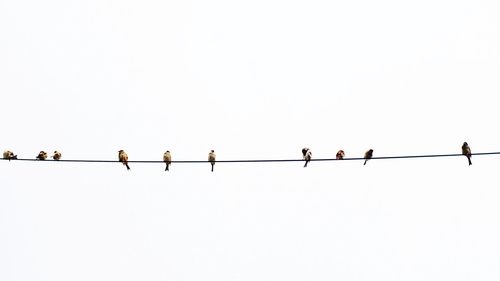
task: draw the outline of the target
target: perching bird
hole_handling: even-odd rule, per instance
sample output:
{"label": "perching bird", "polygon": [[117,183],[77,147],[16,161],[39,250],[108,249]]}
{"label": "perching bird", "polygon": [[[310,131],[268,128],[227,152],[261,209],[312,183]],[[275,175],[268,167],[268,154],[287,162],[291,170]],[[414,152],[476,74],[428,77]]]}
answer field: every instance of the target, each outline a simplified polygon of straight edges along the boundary
{"label": "perching bird", "polygon": [[36,158],[36,159],[41,160],[46,160],[48,156],[48,154],[44,151],[40,151],[37,157]]}
{"label": "perching bird", "polygon": [[208,156],[208,160],[211,164],[211,171],[213,172],[216,159],[216,155],[214,151],[215,150],[211,150],[211,151]]}
{"label": "perching bird", "polygon": [[171,156],[170,151],[167,150],[164,154],[163,156],[163,160],[166,164],[165,172],[166,171],[170,170],[169,169],[169,165],[171,164]]}
{"label": "perching bird", "polygon": [[124,150],[119,150],[119,156],[118,154],[119,162],[123,163],[123,165],[125,165],[128,171],[129,169],[130,171],[130,167],[128,165],[128,156],[125,152]]}
{"label": "perching bird", "polygon": [[4,159],[8,159],[10,161],[12,159],[17,159],[17,155],[13,155],[15,154],[11,151],[7,150],[3,152],[3,157]]}
{"label": "perching bird", "polygon": [[303,148],[302,150],[303,158],[305,161],[304,167],[308,167],[307,166],[312,157],[312,153],[309,148]]}
{"label": "perching bird", "polygon": [[366,165],[367,161],[372,158],[373,154],[373,149],[369,149],[371,150],[366,151],[364,157],[365,161],[363,165]]}
{"label": "perching bird", "polygon": [[339,160],[343,160],[344,156],[345,156],[345,154],[343,150],[339,150],[336,155],[336,159]]}
{"label": "perching bird", "polygon": [[62,156],[62,154],[60,152],[56,151],[54,151],[54,153],[52,157],[54,160],[60,160]]}
{"label": "perching bird", "polygon": [[464,142],[462,146],[462,154],[466,156],[468,159],[469,166],[470,165],[472,165],[471,158],[471,154],[472,156],[471,150],[468,144],[466,143],[468,142]]}

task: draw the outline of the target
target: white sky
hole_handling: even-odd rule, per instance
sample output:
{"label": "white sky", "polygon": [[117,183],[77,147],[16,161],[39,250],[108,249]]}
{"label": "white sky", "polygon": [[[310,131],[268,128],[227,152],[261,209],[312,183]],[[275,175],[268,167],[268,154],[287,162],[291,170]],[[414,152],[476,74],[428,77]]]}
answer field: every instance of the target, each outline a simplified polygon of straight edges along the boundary
{"label": "white sky", "polygon": [[[0,150],[11,149],[23,158],[34,158],[40,150],[61,150],[65,159],[116,159],[118,149],[125,149],[131,160],[160,160],[164,151],[170,149],[174,160],[205,160],[210,149],[215,149],[218,159],[301,158],[300,148],[308,146],[317,158],[333,157],[338,149],[345,149],[347,157],[360,157],[371,147],[375,156],[460,152],[461,142],[468,141],[474,152],[499,151],[498,100],[500,69],[500,7],[499,1],[259,1],[0,1],[0,80],[2,133]],[[306,170],[301,163],[217,164],[212,174],[209,164],[174,164],[168,173],[162,164],[131,164],[131,172],[118,163],[97,164],[20,162],[0,161],[0,280],[332,280],[500,280],[500,194],[498,176],[499,156],[475,156],[470,168],[465,157],[397,160],[372,160],[364,167],[360,161],[312,162]]]}

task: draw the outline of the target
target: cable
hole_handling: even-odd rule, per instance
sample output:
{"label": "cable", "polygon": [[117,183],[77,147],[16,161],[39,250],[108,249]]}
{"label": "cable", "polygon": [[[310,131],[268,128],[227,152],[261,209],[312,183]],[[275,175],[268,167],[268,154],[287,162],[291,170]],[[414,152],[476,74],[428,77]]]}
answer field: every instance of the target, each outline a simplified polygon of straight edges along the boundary
{"label": "cable", "polygon": [[[461,154],[430,154],[426,155],[416,155],[394,156],[385,156],[373,157],[369,160],[399,159],[416,158],[427,158],[450,157],[465,156]],[[11,159],[10,161],[25,161],[48,162],[62,162],[85,163],[121,163],[117,160],[87,160],[79,159],[81,160],[72,159],[50,160],[26,159]],[[217,160],[216,163],[257,163],[280,162],[303,162],[303,159],[248,159],[246,160]],[[361,160],[366,160],[362,157],[357,157],[355,158],[345,158],[341,160],[333,158],[324,158],[312,159],[309,161],[338,161]],[[174,159],[171,163],[189,164],[200,163],[207,163],[210,161],[196,160],[180,160],[174,161]],[[127,163],[165,163],[163,160],[131,160]],[[500,152],[485,152],[481,153],[472,153],[473,156],[490,155],[498,155]],[[0,160],[10,160],[8,159],[0,158]]]}

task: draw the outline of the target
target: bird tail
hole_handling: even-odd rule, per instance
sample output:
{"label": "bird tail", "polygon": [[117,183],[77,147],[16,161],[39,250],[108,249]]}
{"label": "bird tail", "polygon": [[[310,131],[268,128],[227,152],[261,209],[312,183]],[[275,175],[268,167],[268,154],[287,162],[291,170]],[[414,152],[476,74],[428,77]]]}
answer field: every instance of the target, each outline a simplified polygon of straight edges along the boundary
{"label": "bird tail", "polygon": [[472,157],[468,156],[468,161],[469,165],[472,165],[471,158]]}
{"label": "bird tail", "polygon": [[304,168],[307,167],[309,161],[307,159],[304,165]]}
{"label": "bird tail", "polygon": [[166,166],[165,171],[169,171],[169,164],[166,164]]}
{"label": "bird tail", "polygon": [[211,172],[215,171],[214,170],[214,163],[211,163]]}
{"label": "bird tail", "polygon": [[130,171],[130,168],[128,164],[129,163],[124,162],[126,163],[124,163],[128,171],[129,169]]}
{"label": "bird tail", "polygon": [[366,164],[368,160],[369,159],[365,159],[365,161],[363,165],[367,165]]}

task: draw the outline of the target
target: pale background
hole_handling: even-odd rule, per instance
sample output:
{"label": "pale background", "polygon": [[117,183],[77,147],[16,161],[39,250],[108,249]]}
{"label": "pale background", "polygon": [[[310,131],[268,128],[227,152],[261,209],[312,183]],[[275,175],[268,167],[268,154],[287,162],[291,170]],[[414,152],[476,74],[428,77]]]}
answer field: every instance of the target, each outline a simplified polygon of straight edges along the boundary
{"label": "pale background", "polygon": [[[258,1],[17,1],[0,0],[0,80],[2,132],[0,150],[12,149],[23,158],[34,158],[40,150],[61,150],[65,159],[116,159],[119,148],[127,151],[131,160],[159,160],[168,148],[176,160],[205,160],[210,149],[214,149],[219,159],[301,158],[300,149],[308,145],[316,158],[333,157],[338,149],[344,149],[348,157],[360,157],[371,147],[377,156],[438,153],[460,153],[461,144],[467,140],[474,152],[500,151],[498,100],[500,68],[500,5],[499,1]],[[470,168],[465,157],[388,160],[330,162],[312,162],[306,170],[300,162],[283,163],[217,164],[212,174],[209,164],[175,164],[165,173],[163,164],[131,164],[131,171],[117,163],[0,162],[0,281],[137,280],[500,280],[499,156],[475,156]]]}

